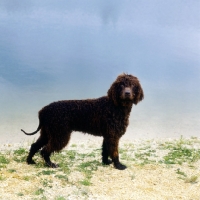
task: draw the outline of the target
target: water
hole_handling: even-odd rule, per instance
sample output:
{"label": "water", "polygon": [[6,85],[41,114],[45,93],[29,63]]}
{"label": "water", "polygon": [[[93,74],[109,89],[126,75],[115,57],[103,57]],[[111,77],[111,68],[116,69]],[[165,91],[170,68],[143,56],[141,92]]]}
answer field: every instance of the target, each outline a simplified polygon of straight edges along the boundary
{"label": "water", "polygon": [[[60,0],[55,3],[51,1],[21,1],[17,5],[14,1],[2,0],[0,4],[0,134],[1,142],[19,142],[29,140],[31,141],[39,136],[27,137],[19,130],[22,128],[28,131],[34,131],[38,125],[37,112],[44,106],[54,101],[65,99],[76,99],[95,98],[105,95],[111,84],[120,73],[125,72],[133,74],[140,79],[145,95],[144,101],[133,107],[127,132],[123,139],[140,139],[170,137],[191,136],[200,137],[200,45],[199,22],[200,18],[199,3],[195,5],[188,2],[171,3],[164,1],[147,3],[139,2],[125,2],[121,4],[118,0],[114,3],[110,1],[93,3],[89,1],[81,2],[72,1],[67,3]],[[76,132],[71,139],[84,139],[88,137]],[[170,9],[170,17],[168,11]]]}

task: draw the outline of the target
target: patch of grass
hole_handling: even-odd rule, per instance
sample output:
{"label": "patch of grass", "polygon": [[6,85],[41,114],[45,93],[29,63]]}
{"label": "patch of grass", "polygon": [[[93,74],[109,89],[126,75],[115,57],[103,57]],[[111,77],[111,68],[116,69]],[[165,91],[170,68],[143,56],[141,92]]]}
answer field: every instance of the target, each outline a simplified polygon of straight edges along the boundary
{"label": "patch of grass", "polygon": [[167,155],[163,157],[165,165],[166,164],[177,164],[181,165],[186,162],[189,163],[194,162],[200,159],[200,150],[198,150],[191,148],[186,147],[182,145],[177,145],[179,146],[174,146],[170,147],[169,151]]}
{"label": "patch of grass", "polygon": [[91,166],[92,164],[92,162],[90,161],[86,162],[84,162],[80,164],[79,164],[78,168],[79,166],[81,170],[85,170],[84,169]]}
{"label": "patch of grass", "polygon": [[38,199],[40,200],[47,200],[47,199],[43,194],[43,196]]}
{"label": "patch of grass", "polygon": [[132,175],[130,176],[132,181],[133,180],[135,179],[135,175]]}
{"label": "patch of grass", "polygon": [[0,164],[9,164],[10,161],[3,155],[0,155]]}
{"label": "patch of grass", "polygon": [[52,188],[52,185],[53,181],[52,180],[44,179],[42,182],[43,186],[46,187]]}
{"label": "patch of grass", "polygon": [[70,171],[72,166],[73,166],[73,161],[69,161],[71,160],[65,157],[67,157],[67,153],[65,151],[62,153],[65,153],[65,155],[61,154],[63,155],[59,154],[54,154],[52,157],[53,161],[54,159],[55,161],[59,166],[60,167],[56,170],[61,171],[68,175],[72,172]]}
{"label": "patch of grass", "polygon": [[6,179],[4,177],[0,175],[0,181],[2,181]]}
{"label": "patch of grass", "polygon": [[141,147],[137,150],[144,150],[142,151],[146,150],[151,149],[151,146],[149,145],[145,145],[147,146]]}
{"label": "patch of grass", "polygon": [[89,153],[77,153],[77,159],[82,160],[86,158],[95,158],[98,153],[99,156],[100,152],[100,149],[96,149],[91,152]]}
{"label": "patch of grass", "polygon": [[80,160],[84,160],[88,155],[84,153],[80,153],[78,154],[77,155],[77,159]]}
{"label": "patch of grass", "polygon": [[144,165],[153,163],[157,162],[152,158],[155,157],[155,153],[154,155],[151,151],[145,151],[143,152],[139,152],[135,153],[135,159],[138,163],[139,162],[140,165]]}
{"label": "patch of grass", "polygon": [[44,193],[44,189],[41,188],[37,189],[34,193],[34,195],[40,195]]}
{"label": "patch of grass", "polygon": [[123,148],[119,148],[119,154],[123,154],[124,152],[128,152]]}
{"label": "patch of grass", "polygon": [[183,163],[187,163],[191,166],[192,166],[191,163],[195,162],[200,159],[200,149],[196,149],[192,146],[196,143],[197,145],[199,142],[200,141],[195,138],[191,139],[185,139],[181,136],[182,137],[178,140],[172,141],[168,141],[164,143],[159,145],[158,149],[161,150],[166,150],[167,152],[167,153],[163,158],[163,159],[159,161],[159,163],[163,163],[168,165],[177,164],[182,165]]}
{"label": "patch of grass", "polygon": [[56,200],[66,200],[63,196],[59,196],[54,199]]}
{"label": "patch of grass", "polygon": [[47,167],[44,163],[44,161],[39,152],[37,153],[36,153],[34,157],[34,161],[36,162],[36,165],[33,166],[36,168],[42,168]]}
{"label": "patch of grass", "polygon": [[130,149],[134,149],[135,147],[136,146],[132,143],[125,143],[124,146],[124,148],[128,149],[126,150]]}
{"label": "patch of grass", "polygon": [[124,152],[120,154],[120,159],[124,160],[135,161],[135,159],[131,157],[129,153],[124,151],[122,151]]}
{"label": "patch of grass", "polygon": [[187,177],[187,175],[183,172],[179,170],[181,169],[177,169],[176,172],[178,174],[182,176]]}
{"label": "patch of grass", "polygon": [[20,192],[21,193],[19,193],[16,195],[20,197],[24,196],[24,194]]}
{"label": "patch of grass", "polygon": [[61,171],[67,175],[69,175],[71,172],[71,164],[69,167],[69,165],[65,163],[61,163],[61,165],[59,162],[59,167],[60,167],[59,171]]}
{"label": "patch of grass", "polygon": [[66,155],[67,159],[71,160],[72,162],[76,157],[77,152],[74,150],[68,150]]}
{"label": "patch of grass", "polygon": [[11,173],[16,172],[16,170],[14,169],[8,169],[7,171]]}
{"label": "patch of grass", "polygon": [[194,176],[189,177],[191,178],[186,178],[185,181],[187,183],[191,183],[192,184],[197,183],[198,176],[192,175]]}
{"label": "patch of grass", "polygon": [[127,160],[128,162],[132,161],[137,164],[142,165],[151,164],[156,162],[155,156],[156,158],[156,150],[152,149],[151,150],[150,141],[148,141],[148,143],[136,149],[135,148],[134,144],[129,143],[124,145],[125,148],[120,148],[119,152],[120,154],[120,158],[123,160]]}
{"label": "patch of grass", "polygon": [[83,197],[84,195],[85,199],[88,199],[88,193],[89,193],[88,189],[84,187],[83,189],[82,187],[78,195],[81,195]]}
{"label": "patch of grass", "polygon": [[26,149],[24,148],[20,148],[16,150],[14,150],[14,154],[17,155],[22,155],[27,153]]}
{"label": "patch of grass", "polygon": [[[156,149],[151,147],[151,141],[148,141],[140,146],[139,148],[135,149],[133,144],[126,144],[125,143],[124,148],[119,149],[119,152],[121,156],[120,158],[124,160],[130,161],[134,161],[136,163],[140,165],[152,164],[154,163],[163,164],[163,163],[168,165],[177,164],[181,165],[184,163],[188,163],[192,167],[191,163],[195,162],[200,159],[200,149],[195,148],[193,147],[194,143],[199,144],[199,140],[196,139],[198,138],[188,139],[184,139],[182,136],[180,139],[172,141],[167,141],[163,143],[157,144],[158,145]],[[157,155],[157,150],[161,151],[164,150],[164,156],[162,157],[161,158],[158,153]],[[158,161],[159,156],[160,158]]]}
{"label": "patch of grass", "polygon": [[90,181],[91,178],[94,172],[95,171],[99,168],[97,167],[101,165],[102,164],[98,161],[94,160],[95,161],[91,161],[83,162],[77,166],[77,170],[83,173],[84,173],[84,174],[86,178],[82,181],[80,183],[87,186],[91,184]]}
{"label": "patch of grass", "polygon": [[92,153],[86,154],[85,153],[85,157],[90,157],[95,158],[97,154],[98,153],[99,155],[99,150],[97,150],[97,153],[94,151],[90,152]]}
{"label": "patch of grass", "polygon": [[88,186],[92,185],[92,184],[89,179],[85,179],[81,181],[80,180],[80,184],[85,185],[83,186]]}
{"label": "patch of grass", "polygon": [[68,181],[68,177],[65,175],[56,175],[55,177],[62,180]]}
{"label": "patch of grass", "polygon": [[77,144],[72,144],[71,146],[72,148],[76,148],[77,146]]}
{"label": "patch of grass", "polygon": [[91,161],[83,162],[81,163],[77,166],[79,171],[96,171],[101,164],[99,161],[93,160],[95,161]]}
{"label": "patch of grass", "polygon": [[23,180],[28,181],[29,181],[33,178],[30,176],[25,176],[24,175]]}
{"label": "patch of grass", "polygon": [[26,161],[27,153],[26,149],[24,148],[20,148],[16,150],[14,150],[14,155],[13,160],[19,163],[21,162],[25,162]]}
{"label": "patch of grass", "polygon": [[119,148],[119,151],[120,159],[128,161],[136,161],[135,157],[133,156],[134,154],[135,148],[134,150],[134,145],[132,144],[127,143],[129,144],[124,144],[124,147],[123,148]]}
{"label": "patch of grass", "polygon": [[42,171],[37,174],[40,175],[42,174],[43,175],[49,175],[57,173],[55,172],[57,171],[49,170],[42,170]]}
{"label": "patch of grass", "polygon": [[76,150],[64,150],[66,151],[62,151],[62,153],[56,153],[52,156],[52,160],[56,160],[54,161],[59,164],[59,168],[60,166],[64,167],[65,164],[65,166],[69,166],[73,165],[73,163],[77,158],[78,153],[77,152]]}
{"label": "patch of grass", "polygon": [[184,172],[180,171],[179,167],[176,171],[176,173],[180,175],[180,177],[178,177],[186,182],[184,183],[191,183],[192,184],[197,183],[198,176],[194,175],[190,177],[187,177],[187,176]]}

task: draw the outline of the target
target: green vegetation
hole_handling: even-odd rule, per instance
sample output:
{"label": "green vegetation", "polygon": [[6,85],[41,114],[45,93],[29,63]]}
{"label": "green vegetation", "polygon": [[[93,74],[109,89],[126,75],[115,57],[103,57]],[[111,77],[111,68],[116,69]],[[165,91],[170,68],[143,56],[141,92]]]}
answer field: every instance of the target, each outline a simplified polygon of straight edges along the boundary
{"label": "green vegetation", "polygon": [[198,176],[194,175],[190,177],[185,179],[186,184],[187,183],[191,183],[192,184],[197,183]]}
{"label": "green vegetation", "polygon": [[55,200],[66,200],[64,197],[60,196],[58,197],[56,197]]}
{"label": "green vegetation", "polygon": [[8,172],[12,173],[17,171],[14,169],[8,169]]}
{"label": "green vegetation", "polygon": [[188,176],[185,172],[181,171],[180,171],[179,167],[176,172],[178,175],[181,175],[177,177],[185,181],[185,183],[191,183],[192,184],[197,183],[198,177],[197,175],[193,175],[189,177]]}
{"label": "green vegetation", "polygon": [[41,188],[37,189],[34,193],[34,195],[40,195],[44,193],[44,189]]}
{"label": "green vegetation", "polygon": [[21,193],[19,193],[16,195],[20,197],[24,196],[24,194],[20,192]]}
{"label": "green vegetation", "polygon": [[187,177],[187,176],[184,172],[180,171],[179,167],[176,172],[178,174],[182,176]]}
{"label": "green vegetation", "polygon": [[22,148],[18,148],[20,149],[14,150],[14,155],[22,155],[26,153],[27,153],[26,149]]}
{"label": "green vegetation", "polygon": [[81,184],[86,186],[90,186],[91,184],[90,180],[89,179],[85,179],[79,182],[81,183]]}
{"label": "green vegetation", "polygon": [[4,177],[0,175],[0,181],[2,181],[6,179]]}
{"label": "green vegetation", "polygon": [[49,175],[57,173],[56,172],[52,170],[42,170],[42,171],[37,174],[40,175],[42,174],[43,175]]}
{"label": "green vegetation", "polygon": [[23,180],[28,181],[32,180],[32,177],[30,176],[23,176]]}
{"label": "green vegetation", "polygon": [[64,181],[68,182],[68,177],[65,175],[56,175],[55,177]]}
{"label": "green vegetation", "polygon": [[20,149],[14,150],[13,155],[14,153],[13,159],[17,162],[19,163],[24,162],[26,161],[27,153],[28,153],[26,149],[22,148],[18,148]]}
{"label": "green vegetation", "polygon": [[191,163],[195,162],[200,159],[200,149],[198,149],[194,148],[192,144],[193,144],[196,142],[194,141],[199,142],[199,141],[194,139],[188,140],[186,140],[181,137],[180,140],[178,140],[174,142],[164,144],[163,148],[166,149],[170,150],[169,151],[167,155],[163,157],[163,162],[166,164],[177,164],[181,165],[184,163]]}
{"label": "green vegetation", "polygon": [[[147,141],[140,147],[136,149],[135,150],[134,145],[125,144],[125,148],[120,148],[121,158],[121,159],[126,160],[127,160],[127,162],[133,161],[139,165],[154,164],[154,163],[171,165],[176,164],[181,165],[184,163],[188,163],[192,168],[192,163],[196,162],[196,161],[200,160],[200,149],[196,148],[194,148],[194,143],[199,144],[200,142],[197,138],[185,139],[184,140],[182,137],[178,140],[161,143],[156,147],[158,148],[153,148],[151,145],[151,141]],[[159,158],[158,153],[159,152],[161,152],[162,157]]]}
{"label": "green vegetation", "polygon": [[42,184],[45,188],[46,187],[52,188],[52,185],[53,181],[48,179],[44,179],[42,180]]}
{"label": "green vegetation", "polygon": [[10,162],[8,158],[7,159],[5,155],[1,155],[0,153],[0,168],[2,168],[6,167],[7,163],[8,165],[9,163]]}

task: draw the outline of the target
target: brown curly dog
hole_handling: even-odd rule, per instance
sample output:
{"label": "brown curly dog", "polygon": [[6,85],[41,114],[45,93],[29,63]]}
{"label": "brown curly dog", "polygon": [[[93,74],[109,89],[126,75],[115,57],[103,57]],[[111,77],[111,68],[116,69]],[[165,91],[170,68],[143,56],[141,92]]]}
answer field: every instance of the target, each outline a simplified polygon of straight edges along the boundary
{"label": "brown curly dog", "polygon": [[[91,134],[97,136],[103,136],[102,155],[102,162],[107,165],[113,162],[115,168],[122,170],[126,168],[126,166],[120,163],[118,149],[119,140],[123,134],[124,134],[129,123],[129,116],[132,108],[132,104],[136,104],[143,99],[144,96],[142,88],[137,77],[127,74],[119,75],[108,91],[107,95],[96,99],[78,100],[65,100],[51,103],[43,108],[39,111],[39,125],[36,131],[32,133],[27,133],[22,130],[25,134],[30,135],[36,134],[41,128],[40,136],[35,143],[32,144],[27,159],[27,164],[32,164],[36,163],[31,159],[37,151],[42,148],[41,155],[44,159],[47,165],[51,167],[55,168],[59,165],[51,162],[50,155],[54,152],[58,152],[64,148],[69,142],[72,131],[78,131]],[[112,160],[108,160],[110,156]]]}

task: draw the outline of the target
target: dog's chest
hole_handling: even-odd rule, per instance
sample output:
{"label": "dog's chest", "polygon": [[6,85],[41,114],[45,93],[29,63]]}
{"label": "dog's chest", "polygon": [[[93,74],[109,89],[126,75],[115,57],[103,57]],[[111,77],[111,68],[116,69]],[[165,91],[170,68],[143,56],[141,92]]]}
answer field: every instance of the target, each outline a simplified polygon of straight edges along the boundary
{"label": "dog's chest", "polygon": [[112,114],[112,119],[114,124],[116,128],[120,134],[121,135],[123,135],[126,131],[126,129],[129,123],[129,118],[130,112],[128,113],[123,110],[115,110]]}

